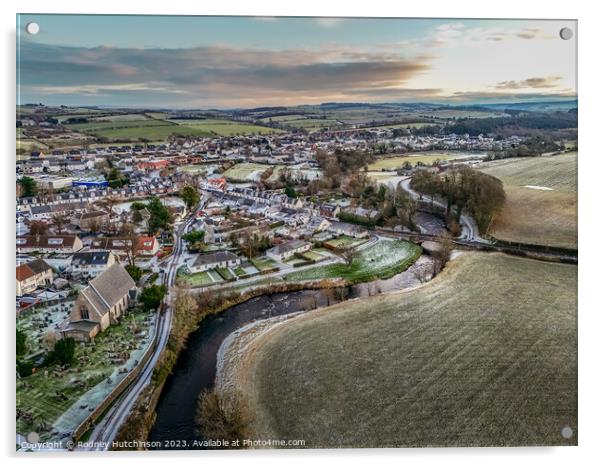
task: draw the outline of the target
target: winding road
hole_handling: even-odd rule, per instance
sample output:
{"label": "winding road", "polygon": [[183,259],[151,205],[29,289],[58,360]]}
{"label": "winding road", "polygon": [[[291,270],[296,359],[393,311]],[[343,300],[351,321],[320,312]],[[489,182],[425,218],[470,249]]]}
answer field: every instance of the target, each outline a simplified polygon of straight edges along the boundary
{"label": "winding road", "polygon": [[[473,218],[463,213],[460,218],[460,223],[462,227],[462,231],[459,239],[469,241],[489,244],[490,242],[486,239],[481,237],[479,234],[478,228]],[[411,179],[409,176],[408,178],[399,182],[399,186],[403,189],[415,200],[424,200],[444,209],[448,207],[443,203],[426,195],[422,195],[414,190],[410,187]]]}

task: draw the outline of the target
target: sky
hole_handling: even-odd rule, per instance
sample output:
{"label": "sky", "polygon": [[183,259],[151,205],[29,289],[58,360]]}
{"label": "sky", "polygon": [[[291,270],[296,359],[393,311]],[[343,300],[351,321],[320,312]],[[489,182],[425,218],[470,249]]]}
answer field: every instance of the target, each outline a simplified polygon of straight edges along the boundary
{"label": "sky", "polygon": [[[556,100],[576,97],[576,38],[562,41],[558,32],[564,27],[576,28],[576,22],[567,20],[501,20],[326,18],[65,15],[27,15],[17,16],[17,104],[43,102],[47,105],[85,105],[160,108],[244,108],[264,106],[285,106],[331,102],[427,102],[451,104],[467,104]],[[35,35],[28,34],[24,27],[31,22],[39,23],[40,31]]]}

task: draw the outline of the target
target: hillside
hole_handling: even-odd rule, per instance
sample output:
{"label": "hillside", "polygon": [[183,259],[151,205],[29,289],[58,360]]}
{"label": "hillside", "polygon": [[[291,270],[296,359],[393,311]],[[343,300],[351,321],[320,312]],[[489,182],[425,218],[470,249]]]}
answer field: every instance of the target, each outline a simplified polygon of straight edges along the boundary
{"label": "hillside", "polygon": [[497,254],[466,253],[453,261],[434,281],[416,290],[350,301],[278,323],[254,338],[244,351],[226,357],[225,373],[234,374],[235,388],[227,384],[226,398],[234,391],[245,394],[242,401],[252,416],[251,435],[255,438],[304,439],[308,448],[352,447],[553,445],[576,444],[576,437],[564,440],[559,431],[569,425],[576,433],[577,413],[576,267],[535,261]]}
{"label": "hillside", "polygon": [[496,219],[489,233],[495,237],[503,240],[573,248],[577,248],[577,151],[555,156],[500,160],[484,164],[482,171],[499,179],[503,182],[506,195],[506,203],[500,216]]}

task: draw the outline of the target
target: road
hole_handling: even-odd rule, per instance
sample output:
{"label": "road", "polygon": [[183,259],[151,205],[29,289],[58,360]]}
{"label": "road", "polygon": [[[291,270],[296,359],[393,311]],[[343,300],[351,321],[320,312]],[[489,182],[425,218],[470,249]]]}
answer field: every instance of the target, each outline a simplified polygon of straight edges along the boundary
{"label": "road", "polygon": [[[459,239],[489,244],[487,239],[480,237],[478,228],[473,218],[467,215],[463,214],[460,219],[460,223],[462,227],[462,231]],[[421,195],[410,187],[411,178],[408,177],[407,179],[400,181],[399,185],[415,200],[424,200],[444,209],[448,207],[443,203],[426,195]]]}
{"label": "road", "polygon": [[[100,451],[109,449],[121,426],[127,419],[131,410],[140,394],[150,381],[155,367],[163,350],[167,343],[170,334],[173,311],[170,305],[168,304],[162,313],[159,313],[156,329],[157,343],[152,355],[145,364],[139,376],[117,400],[94,428],[86,444],[91,446],[81,450],[95,450]],[[171,258],[167,261],[168,265],[164,277],[164,284],[169,288],[165,303],[171,302],[172,287],[175,282],[180,257],[184,249],[182,237],[186,230],[195,220],[196,211],[176,227],[174,246]]]}

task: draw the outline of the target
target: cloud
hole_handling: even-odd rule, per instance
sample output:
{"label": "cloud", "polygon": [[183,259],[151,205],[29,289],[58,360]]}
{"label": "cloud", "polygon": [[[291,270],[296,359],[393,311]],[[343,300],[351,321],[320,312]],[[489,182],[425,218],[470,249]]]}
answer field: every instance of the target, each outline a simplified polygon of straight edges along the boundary
{"label": "cloud", "polygon": [[512,80],[499,82],[495,87],[497,89],[512,89],[512,90],[533,88],[537,89],[548,88],[552,88],[557,87],[558,83],[563,79],[559,76],[549,76],[547,77],[536,77],[530,78],[520,81]]}
{"label": "cloud", "polygon": [[404,56],[399,53],[362,51],[334,46],[320,51],[301,49],[277,51],[213,46],[181,49],[150,49],[105,47],[87,48],[44,45],[29,42],[22,45],[20,72],[23,99],[32,94],[32,101],[55,94],[76,96],[123,95],[128,92],[139,95],[146,94],[150,99],[167,94],[199,103],[235,103],[237,99],[268,97],[303,100],[309,98],[330,99],[332,95],[354,94],[360,91],[376,96],[382,88],[402,86],[411,79],[430,69],[429,56]]}
{"label": "cloud", "polygon": [[489,101],[496,102],[520,101],[565,99],[568,98],[576,98],[577,96],[574,91],[568,89],[555,92],[528,92],[516,93],[496,91],[461,91],[455,92],[447,99],[457,102],[480,102],[484,103]]}
{"label": "cloud", "polygon": [[515,34],[516,37],[523,39],[531,39],[543,37],[547,37],[541,29],[533,28],[524,28]]}
{"label": "cloud", "polygon": [[479,44],[485,41],[491,41],[498,42],[510,40],[525,39],[549,39],[554,37],[537,28],[507,29],[491,27],[468,27],[462,23],[445,23],[434,28],[434,32],[427,44],[432,47],[441,47],[464,44]]}

